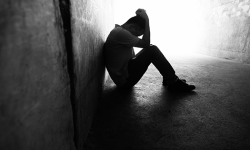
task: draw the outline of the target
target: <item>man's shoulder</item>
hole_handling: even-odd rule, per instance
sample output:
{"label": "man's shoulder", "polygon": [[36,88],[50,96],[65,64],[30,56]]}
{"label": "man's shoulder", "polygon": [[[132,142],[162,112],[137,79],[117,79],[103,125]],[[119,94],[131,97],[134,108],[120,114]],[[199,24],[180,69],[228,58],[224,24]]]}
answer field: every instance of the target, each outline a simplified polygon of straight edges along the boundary
{"label": "man's shoulder", "polygon": [[117,26],[110,32],[122,34],[126,34],[130,32],[120,26]]}
{"label": "man's shoulder", "polygon": [[108,39],[114,39],[112,38],[118,39],[116,38],[131,36],[129,31],[128,31],[124,29],[120,26],[118,26],[114,28],[110,33],[108,37]]}
{"label": "man's shoulder", "polygon": [[111,32],[112,33],[117,33],[121,31],[122,29],[122,27],[118,27],[114,28]]}
{"label": "man's shoulder", "polygon": [[109,35],[109,37],[113,37],[114,36],[118,33],[119,33],[120,29],[121,30],[123,29],[120,27],[116,27],[112,29]]}
{"label": "man's shoulder", "polygon": [[138,37],[136,37],[129,32],[129,31],[125,29],[120,26],[115,26],[117,27],[113,29],[109,35],[106,41],[106,43],[111,44],[113,47],[114,43],[117,47],[117,45],[129,47],[133,47],[138,41],[139,40]]}

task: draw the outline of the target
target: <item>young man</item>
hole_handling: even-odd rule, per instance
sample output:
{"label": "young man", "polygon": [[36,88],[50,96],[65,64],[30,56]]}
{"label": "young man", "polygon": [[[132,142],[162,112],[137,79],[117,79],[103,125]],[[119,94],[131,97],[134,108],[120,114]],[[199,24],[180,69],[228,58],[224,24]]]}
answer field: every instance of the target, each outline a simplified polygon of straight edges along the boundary
{"label": "young man", "polygon": [[[105,43],[104,53],[106,66],[111,78],[118,87],[130,88],[136,84],[141,78],[146,71],[151,62],[153,63],[163,77],[163,86],[166,86],[169,90],[182,91],[191,91],[195,89],[195,85],[188,85],[185,80],[179,78],[175,75],[175,71],[167,60],[161,52],[156,46],[150,44],[150,28],[148,15],[144,9],[138,9],[135,16],[129,19],[126,23],[121,26],[117,25],[110,33]],[[133,47],[144,48],[136,55],[135,55]],[[142,39],[137,38],[142,35]]]}

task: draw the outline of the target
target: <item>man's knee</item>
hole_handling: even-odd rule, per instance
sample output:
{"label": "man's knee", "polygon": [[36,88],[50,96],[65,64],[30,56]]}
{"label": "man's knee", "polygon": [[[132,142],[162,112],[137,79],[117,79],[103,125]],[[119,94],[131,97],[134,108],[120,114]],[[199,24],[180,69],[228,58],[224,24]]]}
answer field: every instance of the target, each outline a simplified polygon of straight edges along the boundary
{"label": "man's knee", "polygon": [[155,45],[151,45],[145,49],[153,52],[160,50],[159,49],[156,45]]}

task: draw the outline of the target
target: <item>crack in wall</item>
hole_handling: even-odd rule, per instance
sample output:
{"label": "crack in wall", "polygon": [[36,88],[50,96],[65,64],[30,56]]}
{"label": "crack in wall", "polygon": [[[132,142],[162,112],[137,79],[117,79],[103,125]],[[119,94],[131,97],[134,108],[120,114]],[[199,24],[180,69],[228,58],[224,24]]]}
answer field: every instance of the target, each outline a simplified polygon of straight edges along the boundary
{"label": "crack in wall", "polygon": [[64,32],[65,44],[67,56],[67,67],[70,80],[70,96],[72,108],[73,117],[74,131],[74,143],[76,147],[77,147],[79,139],[77,135],[78,131],[76,123],[77,123],[77,118],[76,99],[76,93],[75,84],[74,61],[73,49],[72,38],[71,21],[70,0],[59,0],[59,5],[62,19]]}

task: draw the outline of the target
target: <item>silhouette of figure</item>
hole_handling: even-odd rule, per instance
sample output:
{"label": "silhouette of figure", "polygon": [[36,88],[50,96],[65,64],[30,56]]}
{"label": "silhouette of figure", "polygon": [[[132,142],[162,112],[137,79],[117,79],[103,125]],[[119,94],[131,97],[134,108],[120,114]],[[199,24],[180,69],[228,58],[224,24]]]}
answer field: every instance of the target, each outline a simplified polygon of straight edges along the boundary
{"label": "silhouette of figure", "polygon": [[[146,71],[149,65],[153,63],[163,77],[163,86],[166,86],[169,90],[182,91],[191,91],[195,89],[195,86],[187,84],[185,79],[179,79],[171,65],[162,53],[157,46],[150,44],[150,30],[149,17],[144,9],[138,9],[136,12],[136,16],[130,18],[127,22],[120,26],[116,25],[114,29],[109,34],[105,43],[104,50],[105,62],[106,66],[111,78],[118,87],[127,88],[133,87],[141,78]],[[133,47],[143,48],[139,53],[135,55]],[[140,35],[142,38],[140,39]]]}

